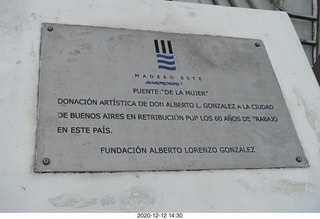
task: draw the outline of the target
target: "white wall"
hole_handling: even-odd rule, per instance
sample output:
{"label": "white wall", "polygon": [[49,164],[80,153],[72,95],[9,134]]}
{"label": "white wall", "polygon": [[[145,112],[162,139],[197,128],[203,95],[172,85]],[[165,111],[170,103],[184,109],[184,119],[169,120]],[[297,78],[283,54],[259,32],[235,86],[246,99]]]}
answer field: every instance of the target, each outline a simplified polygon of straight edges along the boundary
{"label": "white wall", "polygon": [[[0,110],[1,114],[0,149],[0,212],[138,212],[142,211],[185,212],[320,212],[320,90],[290,20],[285,13],[214,6],[152,0],[74,0],[70,1],[60,0],[3,0],[0,5]],[[149,172],[38,174],[33,172],[36,134],[40,33],[41,24],[46,22],[161,31],[166,32],[191,33],[259,39],[263,40],[286,101],[300,140],[309,163],[309,168],[287,169],[227,170],[197,171]]]}

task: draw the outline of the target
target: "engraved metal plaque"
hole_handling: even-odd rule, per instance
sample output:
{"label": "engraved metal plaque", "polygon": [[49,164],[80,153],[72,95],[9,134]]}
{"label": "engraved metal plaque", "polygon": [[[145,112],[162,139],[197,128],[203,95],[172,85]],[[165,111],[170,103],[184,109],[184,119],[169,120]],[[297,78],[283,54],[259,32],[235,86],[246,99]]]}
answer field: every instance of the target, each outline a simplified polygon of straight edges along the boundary
{"label": "engraved metal plaque", "polygon": [[293,167],[304,167],[308,165],[265,48],[263,42],[258,40],[132,30],[53,24],[43,24],[42,30],[39,91],[39,115],[37,129],[36,162],[35,172],[99,171],[174,170]]}

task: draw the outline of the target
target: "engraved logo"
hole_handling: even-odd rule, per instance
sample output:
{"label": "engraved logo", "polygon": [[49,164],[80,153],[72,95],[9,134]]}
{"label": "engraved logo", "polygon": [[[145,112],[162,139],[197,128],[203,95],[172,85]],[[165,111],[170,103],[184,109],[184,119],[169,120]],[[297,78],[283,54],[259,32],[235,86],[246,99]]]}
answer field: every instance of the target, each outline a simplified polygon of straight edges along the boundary
{"label": "engraved logo", "polygon": [[160,69],[162,69],[170,71],[175,71],[176,69],[172,46],[171,41],[160,40],[156,40],[155,38],[154,42],[157,59],[158,67]]}

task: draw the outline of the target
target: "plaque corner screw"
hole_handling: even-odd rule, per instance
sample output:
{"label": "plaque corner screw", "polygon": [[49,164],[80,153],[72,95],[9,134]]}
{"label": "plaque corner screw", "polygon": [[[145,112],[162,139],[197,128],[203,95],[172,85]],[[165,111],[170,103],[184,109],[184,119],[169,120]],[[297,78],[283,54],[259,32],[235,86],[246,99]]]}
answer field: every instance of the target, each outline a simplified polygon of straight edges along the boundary
{"label": "plaque corner screw", "polygon": [[296,156],[296,161],[298,162],[302,162],[302,157],[298,156],[297,158]]}
{"label": "plaque corner screw", "polygon": [[47,30],[51,32],[52,30],[53,32],[53,27],[52,26],[48,26],[47,29]]}
{"label": "plaque corner screw", "polygon": [[46,158],[43,159],[43,164],[45,165],[49,165],[50,163],[50,159]]}
{"label": "plaque corner screw", "polygon": [[256,42],[255,45],[256,47],[260,47],[262,45],[260,43]]}

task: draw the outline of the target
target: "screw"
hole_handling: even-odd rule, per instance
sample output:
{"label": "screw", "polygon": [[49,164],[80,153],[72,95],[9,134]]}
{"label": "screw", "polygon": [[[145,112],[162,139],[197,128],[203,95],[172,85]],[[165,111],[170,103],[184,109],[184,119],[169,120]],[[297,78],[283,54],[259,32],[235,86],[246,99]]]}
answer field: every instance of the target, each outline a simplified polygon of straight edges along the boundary
{"label": "screw", "polygon": [[51,32],[52,30],[53,32],[53,27],[52,26],[48,26],[47,29],[47,30]]}
{"label": "screw", "polygon": [[45,165],[49,165],[50,163],[50,159],[46,158],[43,159],[43,164]]}
{"label": "screw", "polygon": [[302,158],[299,156],[297,157],[296,158],[297,163],[298,162],[302,162]]}
{"label": "screw", "polygon": [[260,47],[261,46],[260,43],[256,42],[255,45],[256,47]]}

